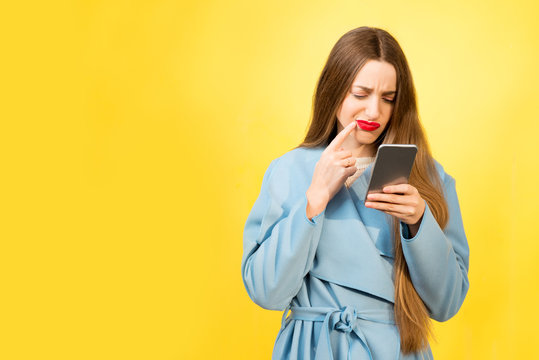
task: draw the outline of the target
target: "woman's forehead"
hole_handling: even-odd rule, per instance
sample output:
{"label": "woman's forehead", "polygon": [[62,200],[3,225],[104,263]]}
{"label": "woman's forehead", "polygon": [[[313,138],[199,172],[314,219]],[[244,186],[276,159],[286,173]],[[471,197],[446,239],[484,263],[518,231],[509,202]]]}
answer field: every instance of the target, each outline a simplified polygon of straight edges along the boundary
{"label": "woman's forehead", "polygon": [[396,71],[393,65],[387,62],[375,60],[370,60],[362,67],[356,75],[352,87],[362,88],[363,90],[370,91],[384,91],[382,92],[396,91]]}

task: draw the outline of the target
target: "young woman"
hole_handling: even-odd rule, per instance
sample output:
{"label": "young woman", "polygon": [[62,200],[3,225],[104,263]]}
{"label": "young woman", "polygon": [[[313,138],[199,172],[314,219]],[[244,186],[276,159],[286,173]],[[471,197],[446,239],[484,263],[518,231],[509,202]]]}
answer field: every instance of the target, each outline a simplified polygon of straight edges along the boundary
{"label": "young woman", "polygon": [[[263,308],[285,311],[273,354],[273,359],[431,359],[432,355],[428,343],[430,318],[443,322],[455,315],[463,302],[469,286],[467,274],[469,250],[463,227],[454,181],[432,157],[418,117],[413,81],[404,53],[395,39],[383,29],[361,27],[350,31],[341,37],[332,50],[319,79],[314,97],[312,122],[302,144],[271,163],[264,176],[260,194],[247,220],[244,232],[243,280],[250,297]],[[364,201],[373,161],[379,144],[417,144],[418,151],[408,184],[387,186],[382,194],[372,194]]]}

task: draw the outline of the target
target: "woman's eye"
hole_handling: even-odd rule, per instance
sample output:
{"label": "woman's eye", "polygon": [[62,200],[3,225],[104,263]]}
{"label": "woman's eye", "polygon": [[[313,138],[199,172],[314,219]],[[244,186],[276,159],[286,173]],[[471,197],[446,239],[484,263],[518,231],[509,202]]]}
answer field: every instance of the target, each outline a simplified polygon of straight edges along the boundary
{"label": "woman's eye", "polygon": [[355,98],[362,99],[366,98],[368,96],[366,95],[352,94]]}
{"label": "woman's eye", "polygon": [[393,104],[395,101],[395,99],[385,98],[382,99],[385,101],[385,102]]}

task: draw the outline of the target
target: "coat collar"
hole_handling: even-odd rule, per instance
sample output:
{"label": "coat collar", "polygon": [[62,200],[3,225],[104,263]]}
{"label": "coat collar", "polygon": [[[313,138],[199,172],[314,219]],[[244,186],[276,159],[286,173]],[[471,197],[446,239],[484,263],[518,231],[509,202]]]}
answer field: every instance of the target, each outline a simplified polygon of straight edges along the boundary
{"label": "coat collar", "polygon": [[371,164],[358,179],[353,182],[350,188],[343,187],[328,204],[323,221],[321,236],[311,274],[318,278],[369,293],[394,303],[394,285],[392,276],[393,250],[390,217],[382,212],[364,207],[364,199],[373,165]]}

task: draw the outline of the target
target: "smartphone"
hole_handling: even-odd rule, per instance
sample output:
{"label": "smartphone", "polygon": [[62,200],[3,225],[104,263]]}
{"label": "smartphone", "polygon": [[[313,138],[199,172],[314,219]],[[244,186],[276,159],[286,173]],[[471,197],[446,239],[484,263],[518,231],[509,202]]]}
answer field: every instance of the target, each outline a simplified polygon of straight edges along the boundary
{"label": "smartphone", "polygon": [[379,146],[376,156],[374,166],[365,198],[366,202],[368,193],[382,193],[385,186],[406,183],[408,183],[409,176],[414,162],[417,151],[417,146],[412,144],[383,144]]}

